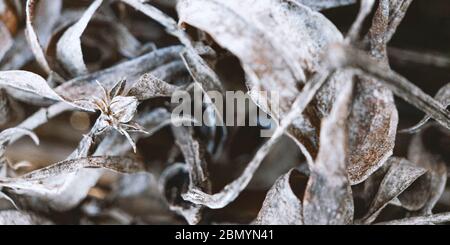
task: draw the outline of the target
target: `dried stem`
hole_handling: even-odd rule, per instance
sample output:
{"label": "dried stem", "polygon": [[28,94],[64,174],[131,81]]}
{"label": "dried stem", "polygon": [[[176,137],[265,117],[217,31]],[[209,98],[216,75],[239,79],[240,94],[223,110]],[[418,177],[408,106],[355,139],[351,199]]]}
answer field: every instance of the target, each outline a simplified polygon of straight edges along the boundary
{"label": "dried stem", "polygon": [[309,83],[307,83],[293,104],[291,110],[287,116],[283,119],[271,138],[260,148],[250,163],[249,163],[240,177],[231,183],[224,187],[222,191],[216,194],[212,195],[205,193],[198,189],[194,189],[183,195],[183,198],[188,201],[192,202],[196,204],[201,204],[213,209],[219,209],[226,206],[237,198],[241,191],[245,189],[251,180],[254,174],[261,164],[264,159],[271,149],[273,145],[277,143],[281,137],[292,123],[305,109],[314,97],[319,89],[323,86],[330,76],[330,73],[326,72],[322,72],[317,74]]}
{"label": "dried stem", "polygon": [[351,67],[359,69],[365,74],[371,76],[384,82],[384,84],[398,96],[418,108],[437,121],[442,125],[448,129],[450,129],[450,113],[437,101],[425,93],[419,88],[407,79],[380,63],[371,58],[363,52],[347,46],[337,45],[330,50],[334,55],[338,54],[339,57],[330,57],[335,61],[334,64],[338,67]]}
{"label": "dried stem", "polygon": [[390,221],[388,222],[379,223],[376,225],[423,225],[436,224],[440,224],[448,222],[450,222],[450,212],[446,212],[448,213],[443,213],[425,216],[416,217],[397,220]]}

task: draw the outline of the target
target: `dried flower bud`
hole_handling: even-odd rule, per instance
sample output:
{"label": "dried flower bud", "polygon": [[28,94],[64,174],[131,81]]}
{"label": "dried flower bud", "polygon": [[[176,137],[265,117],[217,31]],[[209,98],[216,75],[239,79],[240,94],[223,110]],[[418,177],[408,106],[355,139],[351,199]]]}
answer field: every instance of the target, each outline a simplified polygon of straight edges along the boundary
{"label": "dried flower bud", "polygon": [[126,123],[130,122],[133,118],[137,110],[138,102],[137,98],[136,97],[128,96],[126,97],[122,96],[118,96],[113,98],[109,106],[110,112],[112,117],[113,117],[120,123]]}

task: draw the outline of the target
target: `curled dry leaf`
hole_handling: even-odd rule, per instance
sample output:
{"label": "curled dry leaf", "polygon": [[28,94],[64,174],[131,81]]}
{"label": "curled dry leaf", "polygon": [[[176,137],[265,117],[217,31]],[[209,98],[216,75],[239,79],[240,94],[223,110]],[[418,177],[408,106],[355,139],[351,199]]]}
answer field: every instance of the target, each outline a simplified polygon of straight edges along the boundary
{"label": "curled dry leaf", "polygon": [[[395,143],[398,120],[398,114],[393,95],[391,91],[380,81],[371,77],[360,75],[356,75],[357,83],[355,97],[353,104],[352,113],[349,121],[350,125],[351,134],[350,142],[352,151],[351,156],[351,163],[349,167],[349,173],[352,184],[358,184],[365,180],[385,163],[388,157],[392,155]],[[393,22],[402,20],[395,18],[408,8],[397,9],[396,6],[390,6],[395,2],[399,3],[403,1],[379,1],[379,5],[376,11],[370,28],[365,40],[369,40],[369,52],[370,56],[377,60],[384,66],[389,67],[386,50],[388,41],[392,38],[388,36],[391,31],[398,27]],[[373,1],[363,1],[362,3],[360,16],[364,16],[370,11]],[[351,30],[350,34],[355,41],[358,31]],[[355,24],[363,18],[363,17],[356,20]]]}
{"label": "curled dry leaf", "polygon": [[[71,207],[73,202],[79,198],[84,198],[87,194],[84,186],[90,181],[85,181],[79,182],[79,185],[70,190],[70,196],[66,199],[63,193],[79,172],[78,171],[82,169],[86,169],[99,168],[106,169],[121,173],[133,173],[145,171],[141,162],[132,159],[121,157],[105,157],[93,157],[74,159],[63,161],[42,169],[37,170],[17,178],[0,178],[0,186],[8,189],[8,194],[18,195],[22,198],[34,198],[43,203],[57,210],[63,210]],[[23,205],[29,205],[27,202]]]}
{"label": "curled dry leaf", "polygon": [[[66,176],[66,184],[59,194],[60,195],[55,196],[50,205],[58,210],[68,210],[76,206],[87,196],[90,189],[94,186],[104,173],[105,169],[88,169],[84,168],[71,175]],[[147,130],[148,134],[139,134],[134,137],[135,142],[136,141],[144,136],[149,137],[164,127],[170,125],[170,115],[165,109],[158,109],[141,115],[135,120]],[[132,147],[125,138],[118,133],[111,134],[108,134],[99,144],[92,156],[122,156],[129,152]],[[88,155],[86,149],[83,149],[83,142],[80,142],[78,149],[71,155],[75,157]],[[87,141],[86,147],[90,148],[92,145],[92,141],[90,141],[90,137],[85,137]],[[49,200],[44,199],[44,204],[48,206]],[[91,132],[95,132],[96,130],[92,128]],[[78,192],[72,192],[75,188]]]}
{"label": "curled dry leaf", "polygon": [[[239,58],[247,75],[249,86],[252,90],[263,91],[275,91],[280,92],[280,112],[274,111],[267,112],[278,120],[282,120],[286,116],[299,92],[296,88],[301,88],[308,78],[306,74],[317,72],[320,68],[320,58],[323,48],[333,43],[342,41],[342,36],[335,26],[322,15],[302,5],[293,2],[276,0],[253,1],[229,1],[183,0],[178,3],[177,8],[180,18],[180,24],[188,24],[208,33],[219,44],[230,51]],[[305,112],[303,117],[298,117],[289,132],[300,144],[304,145],[309,152],[304,154],[314,155],[317,153],[318,135],[313,132],[321,126],[317,123],[322,117],[321,113],[309,113]],[[318,104],[318,111],[326,111],[320,100]],[[271,108],[276,108],[274,102],[269,100],[266,104]]]}
{"label": "curled dry leaf", "polygon": [[81,44],[81,36],[86,28],[90,20],[93,16],[95,12],[100,6],[103,2],[103,0],[95,0],[84,13],[81,17],[79,21],[77,22],[66,31],[58,42],[57,45],[57,59],[60,61],[64,68],[68,70],[74,76],[78,75],[78,76],[87,74],[87,68],[84,61],[83,56]]}
{"label": "curled dry leaf", "polygon": [[[48,74],[52,74],[52,69],[51,69],[41,45],[45,45],[49,38],[54,24],[59,16],[62,6],[62,0],[27,0],[26,5],[26,28],[25,32],[26,34],[27,40],[36,59],[39,64]],[[44,29],[39,32],[40,36],[35,30],[35,28],[38,29]],[[40,6],[36,6],[38,1]],[[37,17],[35,20],[35,16],[39,16],[39,20]]]}
{"label": "curled dry leaf", "polygon": [[[348,179],[346,166],[348,162],[348,131],[346,127],[346,122],[349,114],[348,110],[352,96],[353,87],[353,83],[349,82],[340,89],[339,97],[330,114],[322,123],[321,140],[321,146],[318,157],[310,167],[310,174],[309,178],[297,183],[295,187],[302,191],[302,195],[303,203],[299,201],[297,196],[293,193],[289,181],[292,171],[280,178],[271,189],[268,194],[256,221],[257,224],[304,224],[309,225],[332,224],[336,225],[341,224],[351,224],[353,221],[353,214],[354,210],[352,194]],[[281,217],[280,213],[285,213]]]}
{"label": "curled dry leaf", "polygon": [[[18,134],[22,134],[27,135],[38,145],[39,145],[39,140],[37,136],[32,132],[24,129],[18,128],[11,128],[9,129],[3,130],[0,134],[0,178],[3,178],[8,177],[8,168],[10,168],[11,164],[10,163],[6,158],[5,153],[6,147],[10,144],[13,137]],[[17,208],[17,206],[13,200],[7,195],[2,192],[3,187],[2,189],[0,186],[0,199],[5,199],[10,202],[13,206]],[[12,168],[14,169],[14,167],[11,167]]]}
{"label": "curled dry leaf", "polygon": [[[38,7],[35,11],[30,9],[29,12],[37,12],[33,17],[33,22],[32,26],[28,20],[27,31],[20,31],[14,38],[14,43],[11,49],[9,50],[0,64],[0,68],[3,70],[16,70],[21,68],[33,59],[34,54],[36,56],[39,63],[44,67],[48,67],[47,63],[43,57],[41,45],[46,46],[47,41],[49,40],[52,33],[52,30],[55,25],[59,15],[61,4],[59,0],[51,1],[54,4],[47,5],[49,1],[43,0],[37,3]],[[15,4],[18,13],[22,4]],[[35,7],[34,1],[32,4],[26,6]],[[26,38],[30,36],[30,39]]]}
{"label": "curled dry leaf", "polygon": [[[240,6],[242,1],[236,4],[231,1],[180,1],[178,7],[181,23],[185,22],[207,32],[222,46],[228,49],[240,58],[249,80],[250,90],[267,91],[281,91],[280,100],[280,112],[270,111],[265,111],[279,120],[284,118],[297,93],[294,89],[287,89],[301,86],[301,81],[305,81],[305,74],[317,72],[320,61],[321,49],[335,43],[342,42],[342,34],[320,14],[310,10],[300,4],[296,4],[283,1],[266,1],[262,4],[258,4],[260,9],[253,7],[247,8]],[[392,154],[398,117],[393,98],[391,92],[374,81],[362,81],[358,86],[351,121],[351,134],[352,154],[348,168],[351,183],[356,184],[362,182],[372,173],[383,164],[386,159]],[[316,157],[319,143],[317,131],[320,127],[320,121],[329,111],[334,98],[335,88],[340,82],[352,80],[352,75],[347,72],[340,72],[319,92],[313,109],[306,110],[302,118],[297,118],[290,128],[289,132],[299,144],[306,156]],[[253,96],[259,106],[266,104],[270,108],[274,107],[270,101],[261,101]],[[213,6],[226,6],[230,13],[223,12]],[[286,16],[280,17],[284,12],[289,13],[288,18],[292,18],[291,22],[287,21]],[[211,15],[205,11],[205,5],[211,8]],[[365,13],[370,8],[371,4],[366,2]],[[218,17],[221,15],[232,15],[236,18]],[[214,18],[220,19],[220,25],[216,25]],[[368,114],[374,117],[369,119],[365,118]],[[252,1],[243,1],[247,4],[252,4]],[[268,15],[263,17],[260,13],[264,13]],[[228,28],[218,28],[224,25]],[[227,22],[221,21],[226,18]],[[213,12],[215,17],[211,17]],[[272,67],[281,67],[276,69]]]}
{"label": "curled dry leaf", "polygon": [[39,144],[39,140],[37,136],[31,131],[25,129],[19,128],[11,128],[9,129],[3,130],[0,134],[0,145],[2,149],[10,143],[11,143],[11,139],[16,135],[19,134],[23,134],[28,136],[37,144]]}
{"label": "curled dry leaf", "polygon": [[414,184],[398,197],[402,207],[412,211],[420,210],[420,213],[426,215],[432,214],[433,209],[443,194],[447,181],[447,166],[444,154],[429,148],[426,145],[430,140],[439,142],[440,139],[449,137],[448,131],[445,131],[435,124],[429,126],[413,138],[408,149],[408,158],[410,161],[418,166],[428,170],[426,174],[418,179]]}
{"label": "curled dry leaf", "polygon": [[[211,188],[208,176],[207,168],[205,159],[203,155],[204,153],[204,149],[202,149],[200,143],[193,137],[192,133],[189,129],[182,127],[174,127],[173,125],[172,130],[176,143],[180,149],[184,157],[186,164],[185,168],[188,173],[189,177],[189,189],[193,189],[195,188],[203,191],[207,193],[211,192]],[[189,223],[198,223],[200,218],[200,214],[198,214],[195,220],[191,220],[187,217]],[[201,206],[193,204],[189,209],[196,209],[199,213],[201,210]]]}
{"label": "curled dry leaf", "polygon": [[[30,72],[24,71],[0,71],[0,85],[7,88],[11,88],[19,90],[33,94],[36,98],[44,98],[56,101],[60,101],[68,103],[77,108],[83,109],[88,111],[92,111],[92,108],[80,106],[72,102],[65,99],[60,95],[55,92],[42,77],[36,74]],[[14,93],[11,94],[14,95]]]}
{"label": "curled dry leaf", "polygon": [[[355,0],[205,0],[154,1],[126,0],[117,1],[0,0],[0,123],[2,127],[18,126],[0,132],[0,219],[0,223],[43,224],[52,223],[38,214],[63,222],[67,217],[80,224],[116,223],[127,224],[184,222],[173,214],[181,216],[188,224],[234,222],[247,223],[256,217],[254,224],[372,224],[379,216],[389,224],[437,224],[449,221],[447,213],[432,215],[433,208],[445,192],[447,175],[449,113],[447,109],[448,84],[433,99],[388,66],[387,47],[413,0],[362,0],[360,10],[345,39],[340,31],[348,28],[340,16],[351,9],[336,9],[331,12],[333,23],[318,11],[354,4]],[[222,127],[223,119],[213,94],[226,96],[225,89],[244,88],[262,111],[257,120],[269,114],[274,120],[272,137],[265,141],[246,134],[254,132],[252,128]],[[407,159],[392,158],[398,119],[393,93],[425,112],[426,118],[410,131],[418,132],[431,117],[445,128],[430,125],[412,138]],[[175,122],[189,122],[200,125],[197,114],[174,118],[168,98],[178,91],[190,93],[200,87],[203,94],[202,111],[206,126],[189,128],[173,126]],[[221,209],[240,197],[247,198],[255,192],[266,191],[280,173],[285,173],[292,168],[288,173],[280,177],[269,191],[259,213],[257,209],[262,203],[240,200],[219,212],[204,208]],[[26,142],[16,140],[27,134],[37,143],[37,136],[29,130],[36,130],[46,142],[39,149],[29,149]],[[240,176],[214,195],[211,183],[221,185],[232,179],[230,168],[245,168]],[[283,138],[285,144],[278,145],[291,163],[280,165],[281,158],[268,153]],[[375,1],[378,5],[367,34],[362,33]],[[21,158],[26,158],[34,171],[23,174]],[[101,110],[92,126],[91,121],[96,115],[72,111],[79,110]],[[263,186],[257,181],[249,185],[255,175],[266,179]],[[404,217],[406,208],[408,219],[392,220],[391,211],[399,218]],[[405,33],[399,33],[398,47],[406,38]],[[388,204],[404,207],[387,210],[381,213]],[[445,68],[445,57],[434,62]],[[135,13],[135,9],[155,21],[150,21]],[[449,208],[446,202],[440,202],[439,210]],[[13,206],[27,211],[9,211]],[[127,178],[121,177],[120,173],[133,173]],[[41,162],[58,162],[44,167]],[[47,150],[50,144],[56,145],[52,152]],[[268,163],[265,168],[259,168],[263,160]],[[413,20],[421,11],[412,11]],[[429,42],[439,44],[439,36]],[[179,20],[171,18],[178,11]],[[28,155],[37,155],[31,161]]]}
{"label": "curled dry leaf", "polygon": [[405,159],[397,158],[393,157],[389,158],[387,163],[389,167],[389,169],[383,179],[378,189],[378,191],[371,204],[368,212],[362,220],[363,224],[370,224],[374,222],[380,213],[390,202],[396,198],[402,193],[415,181],[421,176],[425,174],[428,170],[416,166]]}
{"label": "curled dry leaf", "polygon": [[[269,191],[265,199],[262,207],[254,223],[257,225],[303,225],[303,210],[301,202],[294,192],[291,185],[290,179],[293,178],[297,170],[292,169],[286,174],[280,177]],[[307,182],[307,177],[299,173],[295,175],[299,180],[295,183],[300,183],[294,188],[305,189]]]}
{"label": "curled dry leaf", "polygon": [[[194,80],[194,90],[199,88],[202,90],[204,98],[203,100],[207,108],[205,112],[209,121],[209,125],[225,125],[222,113],[220,109],[216,107],[216,104],[212,103],[212,99],[207,92],[213,92],[216,94],[224,94],[224,89],[222,83],[220,79],[213,69],[211,69],[205,61],[196,53],[194,49],[187,48],[181,55],[185,65]],[[211,138],[216,138],[216,132],[215,128],[211,128]],[[223,137],[225,140],[227,133],[226,127],[222,127],[223,133]],[[214,148],[214,144],[211,144],[207,147]]]}
{"label": "curled dry leaf", "polygon": [[[161,173],[159,181],[159,186],[160,192],[164,195],[167,202],[171,210],[184,217],[188,223],[193,225],[199,223],[201,218],[201,213],[204,208],[200,205],[189,203],[179,199],[182,192],[189,188],[186,183],[185,175],[189,175],[189,168],[187,164],[179,163],[175,163],[168,167]],[[172,186],[172,182],[176,181],[177,177],[183,181],[183,183],[176,185]]]}
{"label": "curled dry leaf", "polygon": [[[216,42],[236,55],[240,60],[246,73],[251,90],[280,92],[280,111],[268,111],[269,114],[277,119],[282,120],[286,117],[299,93],[297,89],[308,79],[306,75],[320,70],[320,61],[321,49],[333,43],[342,41],[342,36],[335,26],[319,13],[297,3],[274,0],[260,1],[256,4],[252,1],[227,1],[185,0],[178,3],[177,8],[180,18],[180,24],[188,24],[206,32],[213,37]],[[317,129],[321,126],[315,123],[324,116],[320,113],[307,113],[301,118],[301,110],[289,132],[304,151],[305,156],[316,155],[318,143]],[[265,154],[261,154],[251,163],[260,163]],[[270,100],[264,103],[269,105],[265,108],[277,108]],[[327,103],[318,103],[319,111],[327,111],[322,105]],[[271,147],[267,147],[264,151],[268,151]],[[331,99],[327,97],[323,100]],[[303,132],[312,132],[307,134]]]}
{"label": "curled dry leaf", "polygon": [[12,140],[15,135],[20,134],[29,136],[34,142],[37,145],[39,145],[39,139],[36,134],[28,130],[20,128],[8,128],[10,129],[3,130],[0,134],[0,172],[4,172],[0,175],[2,177],[7,177],[7,171],[6,169],[9,163],[7,159],[5,159],[5,150],[8,145],[12,143]]}
{"label": "curled dry leaf", "polygon": [[192,132],[186,128],[182,127],[172,127],[172,131],[174,135],[176,143],[180,149],[183,154],[184,158],[186,162],[190,177],[190,186],[191,188],[195,187],[203,189],[203,188],[208,189],[209,185],[207,170],[206,162],[203,157],[204,149],[201,149],[201,146],[199,142],[193,138]]}
{"label": "curled dry leaf", "polygon": [[195,188],[190,190],[183,197],[184,199],[192,202],[198,204],[206,205],[210,208],[217,209],[224,207],[236,199],[239,195],[247,186],[258,168],[271,149],[273,145],[277,143],[280,138],[292,123],[305,109],[312,100],[314,96],[317,92],[329,78],[329,73],[326,72],[317,74],[310,82],[306,84],[303,90],[295,101],[289,114],[283,120],[275,131],[270,139],[264,143],[264,145],[260,148],[244,170],[241,176],[223,188],[221,192],[212,195],[205,193],[200,190]]}
{"label": "curled dry leaf", "polygon": [[40,181],[61,175],[72,173],[82,168],[103,168],[121,173],[133,173],[145,170],[141,162],[129,158],[119,157],[90,157],[88,158],[83,158],[75,159],[59,162],[48,167],[37,170],[14,179],[4,179],[0,180],[1,185],[16,188],[21,185],[20,182],[36,182]]}

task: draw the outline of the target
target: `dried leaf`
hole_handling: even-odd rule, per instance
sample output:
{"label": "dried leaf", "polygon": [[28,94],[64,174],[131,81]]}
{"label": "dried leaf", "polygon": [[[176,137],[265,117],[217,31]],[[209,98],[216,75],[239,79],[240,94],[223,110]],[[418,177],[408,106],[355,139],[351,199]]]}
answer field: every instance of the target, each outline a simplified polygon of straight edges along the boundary
{"label": "dried leaf", "polygon": [[62,63],[63,67],[69,71],[72,75],[76,76],[85,75],[88,71],[86,66],[84,62],[81,44],[81,39],[80,39],[88,24],[98,8],[100,7],[104,0],[95,0],[89,7],[77,23],[76,23],[65,32],[57,44],[57,56],[58,60]]}
{"label": "dried leaf", "polygon": [[[290,170],[288,173],[280,177],[269,191],[265,199],[262,207],[254,223],[257,225],[303,225],[303,211],[302,204],[292,189],[290,179],[295,177],[293,175],[296,170]],[[299,180],[298,181],[300,186],[295,186],[295,188],[305,188],[307,183],[307,178],[301,174],[297,174]]]}
{"label": "dried leaf", "polygon": [[160,79],[149,73],[141,76],[137,82],[133,86],[129,91],[128,95],[136,97],[138,100],[143,101],[151,98],[162,97],[169,97],[179,88],[176,86],[168,83]]}
{"label": "dried leaf", "polygon": [[189,172],[190,178],[190,188],[199,188],[207,190],[209,187],[207,169],[206,163],[202,155],[204,150],[202,150],[199,142],[193,138],[191,131],[186,128],[182,127],[172,127],[172,131],[174,135],[176,143],[180,149],[183,154]]}
{"label": "dried leaf", "polygon": [[402,207],[412,211],[422,210],[419,213],[426,215],[432,214],[432,210],[439,200],[444,192],[447,180],[447,166],[443,156],[431,149],[427,149],[426,142],[430,139],[439,141],[439,138],[450,137],[444,130],[439,130],[438,125],[430,125],[429,127],[420,133],[414,136],[410,144],[408,152],[408,159],[419,167],[421,167],[428,170],[426,174],[418,179],[414,184],[398,197]]}
{"label": "dried leaf", "polygon": [[[48,63],[40,42],[42,41],[44,46],[48,40],[51,30],[56,22],[56,20],[59,16],[62,6],[62,0],[39,0],[39,8],[40,9],[36,10],[36,0],[27,0],[26,5],[26,36],[32,51],[41,67],[49,74],[53,72]],[[44,28],[39,33],[40,35],[36,32],[33,26],[33,22],[37,22],[35,24],[36,29]],[[34,19],[36,15],[40,17],[35,19]]]}
{"label": "dried leaf", "polygon": [[[242,1],[231,1],[183,0],[178,3],[177,8],[180,18],[180,25],[188,24],[208,33],[220,46],[229,50],[240,59],[247,76],[249,89],[257,91],[279,91],[280,105],[280,111],[269,111],[268,113],[277,120],[281,120],[286,116],[299,92],[296,88],[300,88],[310,78],[305,75],[317,72],[320,66],[322,48],[336,42],[340,42],[344,39],[338,29],[322,15],[300,4],[289,1],[272,0],[254,1],[250,0]],[[324,105],[329,106],[326,102],[318,101],[316,109],[307,110],[302,117],[297,118],[289,132],[292,137],[300,144],[304,145],[309,152],[304,154],[315,156],[317,152],[318,142],[318,136],[315,132],[323,115],[319,112],[327,111]],[[275,102],[270,100],[265,103],[271,108],[276,108]],[[324,100],[328,101],[332,95],[327,95]],[[320,111],[314,114],[309,111]]]}
{"label": "dried leaf", "polygon": [[356,0],[289,0],[292,1],[297,2],[304,5],[309,7],[315,10],[322,10],[327,9],[344,6],[354,4],[356,3]]}
{"label": "dried leaf", "polygon": [[283,120],[270,139],[261,147],[247,166],[241,176],[223,188],[221,192],[211,195],[204,192],[198,189],[192,189],[187,193],[183,195],[183,199],[197,204],[201,204],[213,209],[218,209],[224,207],[236,199],[241,192],[246,188],[255,173],[270,150],[273,145],[277,143],[280,138],[288,128],[298,115],[302,113],[311,101],[317,92],[329,78],[328,73],[323,74],[319,73],[310,81],[305,86],[303,90],[295,101],[290,112]]}
{"label": "dried leaf", "polygon": [[23,107],[19,104],[12,98],[8,95],[5,89],[0,89],[0,127],[4,127],[5,128],[11,125],[15,125],[16,124],[23,119],[24,115],[24,111]]}
{"label": "dried leaf", "polygon": [[1,149],[10,143],[11,143],[11,140],[15,135],[20,134],[26,135],[30,137],[36,144],[39,144],[39,140],[37,136],[32,132],[28,130],[20,128],[11,128],[9,129],[3,130],[0,134],[0,143]]}
{"label": "dried leaf", "polygon": [[11,34],[15,34],[17,30],[18,26],[18,17],[15,12],[13,8],[9,3],[7,0],[0,0],[0,21],[8,31],[8,36],[11,32]]}
{"label": "dried leaf", "polygon": [[183,60],[191,75],[197,83],[201,84],[202,88],[206,91],[223,91],[223,87],[219,77],[206,63],[198,54],[187,48],[181,55],[182,55]]}
{"label": "dried leaf", "polygon": [[9,87],[33,94],[39,96],[39,97],[68,103],[75,107],[89,111],[92,111],[92,108],[80,106],[72,102],[65,99],[54,91],[42,77],[36,74],[30,72],[24,71],[0,71],[0,85],[4,87]]}
{"label": "dried leaf", "polygon": [[[184,180],[184,176],[189,175],[189,167],[187,164],[179,163],[175,163],[164,170],[161,174],[159,181],[159,187],[160,191],[165,197],[170,209],[175,212],[184,217],[189,224],[199,224],[201,217],[201,212],[203,208],[201,205],[192,204],[179,199],[179,198],[185,189],[189,188],[187,185],[192,182],[187,183],[185,182],[190,180]],[[180,177],[182,182],[181,186],[177,185],[171,187],[171,183],[177,176],[180,182]]]}
{"label": "dried leaf", "polygon": [[[52,206],[59,210],[68,210],[79,204],[88,194],[89,190],[93,187],[104,173],[104,169],[94,169],[82,169],[66,178],[67,179],[66,184],[61,192],[54,200],[50,200]],[[94,156],[121,156],[129,152],[132,147],[125,138],[118,133],[110,134],[100,143],[95,151]],[[137,118],[137,122],[143,126],[148,131],[148,135],[140,134],[133,138],[137,141],[140,137],[146,136],[149,137],[164,127],[170,125],[170,115],[166,110],[160,109],[151,112],[142,114],[141,116]],[[86,151],[77,150],[71,156],[87,155]],[[91,141],[88,141],[88,145],[85,147],[91,147]],[[82,143],[80,142],[79,150],[82,147]],[[72,191],[76,189],[76,194]]]}
{"label": "dried leaf", "polygon": [[0,61],[2,60],[7,51],[11,48],[13,44],[13,40],[9,31],[5,25],[1,22],[0,23]]}
{"label": "dried leaf", "polygon": [[388,171],[384,177],[381,183],[377,193],[369,209],[369,211],[362,220],[363,223],[368,224],[374,222],[377,217],[384,208],[394,199],[400,195],[404,191],[415,181],[421,176],[426,173],[426,169],[420,168],[409,162],[405,159],[397,158],[391,157],[393,158],[389,158],[387,163],[390,167]]}
{"label": "dried leaf", "polygon": [[[177,144],[183,154],[186,164],[186,169],[189,175],[189,189],[198,189],[206,192],[207,193],[211,193],[211,188],[208,176],[206,162],[203,155],[205,151],[201,149],[200,143],[196,140],[194,138],[191,131],[189,129],[182,127],[172,127],[172,131],[174,135]],[[194,204],[187,209],[196,209],[199,213],[201,210],[201,208]],[[189,223],[198,222],[199,220],[196,221],[192,220],[188,220]],[[198,220],[200,217],[198,213],[197,218]]]}
{"label": "dried leaf", "polygon": [[335,66],[342,67],[352,67],[358,69],[367,75],[369,75],[379,80],[396,95],[423,111],[429,115],[443,126],[450,129],[450,113],[437,101],[430,96],[426,94],[419,88],[402,76],[369,57],[365,54],[358,50],[351,48],[337,45],[333,47],[331,53],[335,53],[333,57],[328,59],[334,61]]}
{"label": "dried leaf", "polygon": [[[191,48],[187,48],[181,55],[185,65],[189,72],[195,83],[195,89],[200,88],[202,91],[204,98],[203,100],[206,107],[205,113],[209,121],[209,125],[225,125],[222,113],[218,107],[213,103],[211,97],[207,92],[224,93],[224,89],[221,81],[217,74],[208,65],[195,51],[197,51]],[[215,139],[216,135],[216,131],[215,127],[211,127],[211,139]],[[223,137],[224,139],[226,137],[227,133],[226,127],[222,127]],[[209,148],[212,152],[215,144],[209,144]],[[218,148],[220,149],[221,145],[219,144]]]}
{"label": "dried leaf", "polygon": [[[349,175],[352,184],[358,184],[365,180],[385,163],[387,159],[392,155],[395,143],[398,120],[398,114],[392,92],[378,80],[367,76],[356,75],[357,83],[355,97],[353,105],[352,112],[349,122],[351,131],[350,135],[351,163],[349,166]],[[381,62],[380,64],[388,67],[386,50],[387,44],[390,38],[386,38],[387,33],[398,26],[391,26],[390,22],[392,18],[399,10],[389,5],[389,1],[379,1],[379,6],[372,21],[372,25],[365,39],[369,41],[369,52],[371,56]],[[366,1],[360,10],[367,14],[374,2]]]}
{"label": "dried leaf", "polygon": [[33,54],[30,49],[26,40],[24,31],[19,33],[19,34],[15,36],[14,40],[13,45],[5,55],[4,54],[3,60],[0,60],[0,70],[15,70],[19,69],[23,66],[29,61],[33,58]]}
{"label": "dried leaf", "polygon": [[55,91],[67,98],[69,98],[74,101],[85,99],[101,92],[101,91],[96,81],[100,82],[105,88],[110,89],[117,83],[118,79],[125,79],[132,84],[145,73],[152,72],[157,78],[165,80],[174,74],[163,72],[176,66],[184,72],[184,67],[176,65],[176,63],[181,63],[176,59],[180,59],[179,54],[181,51],[181,46],[173,46],[165,48],[156,50],[132,60],[124,62],[113,67],[73,79],[56,88]]}
{"label": "dried leaf", "polygon": [[53,222],[52,222],[45,218],[36,215],[32,213],[23,212],[19,211],[5,210],[7,211],[0,211],[0,225],[53,225]]}
{"label": "dried leaf", "polygon": [[0,179],[0,186],[8,188],[8,192],[25,197],[32,197],[48,205],[57,210],[63,210],[75,206],[79,197],[84,198],[87,194],[85,186],[90,184],[88,175],[82,178],[87,178],[74,188],[70,189],[70,196],[63,195],[66,188],[70,185],[74,178],[79,179],[80,174],[79,170],[86,169],[99,168],[106,169],[121,173],[133,173],[145,171],[141,163],[129,158],[117,157],[87,157],[89,158],[72,159],[54,164],[48,167],[34,171],[23,176],[15,178],[4,178]]}
{"label": "dried leaf", "polygon": [[[133,35],[128,29],[116,16],[114,12],[110,6],[104,4],[102,11],[104,12],[113,32],[113,35],[117,43],[118,48],[120,53],[124,56],[128,58],[133,58],[143,54],[143,51],[149,47],[155,44],[150,44],[142,45],[140,41],[136,39]],[[155,47],[152,48],[156,49]]]}
{"label": "dried leaf", "polygon": [[[390,69],[387,44],[397,32],[396,47],[404,50],[409,33],[396,31],[413,0],[362,0],[359,12],[345,39],[340,31],[348,29],[348,13],[357,6],[327,11],[332,8],[355,4],[356,0],[122,0],[118,1],[0,0],[0,127],[9,128],[0,132],[0,220],[6,216],[7,222],[38,223],[48,217],[59,223],[100,224],[179,224],[185,220],[189,224],[247,223],[255,217],[259,207],[263,206],[253,224],[370,224],[379,219],[391,224],[436,224],[448,221],[447,213],[431,215],[438,200],[440,212],[448,208],[447,174],[450,114],[446,107],[446,91],[434,99]],[[396,140],[399,110],[403,121],[409,121],[408,108],[394,102],[394,93],[426,113],[416,132],[432,117],[445,129],[433,124],[413,137],[407,159],[389,158],[394,152],[403,153],[404,136]],[[223,117],[217,96],[228,95],[229,90],[241,90],[251,96],[250,108],[238,105],[237,115],[256,120],[258,127],[241,127],[223,126]],[[416,77],[423,72],[431,82],[438,79],[446,62],[443,54],[420,56],[418,51],[413,58],[414,64],[404,62],[402,72],[408,77]],[[167,99],[179,90],[194,94],[194,113],[177,117],[170,111],[179,109]],[[445,8],[448,4],[431,4],[425,11],[410,11],[411,19],[422,18],[425,25],[441,17],[434,6]],[[30,147],[29,141],[19,141],[25,134],[37,141],[34,129],[44,141],[40,147]],[[427,43],[439,49],[444,43],[437,32],[433,32]],[[271,187],[263,203],[249,201]],[[273,135],[264,140],[256,135],[260,127]],[[420,40],[416,40],[416,50],[428,50]],[[181,122],[189,122],[196,127],[175,127]],[[411,60],[410,53],[401,52],[395,54]],[[75,110],[99,110],[96,115]],[[373,16],[372,25],[367,29],[367,16]],[[421,68],[429,62],[440,66]],[[374,14],[372,10],[375,1],[379,5]],[[399,206],[383,210],[389,204]],[[24,212],[4,211],[15,208]],[[133,173],[126,178],[119,173]],[[237,199],[236,205],[224,208]],[[46,162],[58,162],[47,167]],[[326,16],[317,11],[326,10]]]}
{"label": "dried leaf", "polygon": [[347,120],[349,113],[349,106],[352,98],[353,86],[353,82],[347,82],[339,91],[339,96],[336,101],[330,114],[322,123],[320,141],[320,149],[314,164],[310,168],[311,174],[307,185],[303,202],[303,208],[304,224],[315,225],[327,224],[336,225],[351,224],[353,221],[353,215],[354,211],[352,194],[349,182],[347,176],[347,165],[349,158]]}

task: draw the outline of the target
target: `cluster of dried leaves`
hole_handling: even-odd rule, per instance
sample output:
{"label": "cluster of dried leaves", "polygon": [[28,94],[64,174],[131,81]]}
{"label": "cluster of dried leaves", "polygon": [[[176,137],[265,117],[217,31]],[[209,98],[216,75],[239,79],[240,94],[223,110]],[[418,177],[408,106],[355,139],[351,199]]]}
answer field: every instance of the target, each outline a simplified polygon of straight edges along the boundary
{"label": "cluster of dried leaves", "polygon": [[[450,121],[450,85],[444,86],[434,99],[389,67],[387,46],[406,13],[412,0],[199,0],[158,1],[128,0],[65,1],[60,0],[0,0],[0,123],[3,130],[0,134],[0,224],[103,224],[108,223],[131,224],[224,223],[281,224],[377,224],[385,211],[384,224],[438,224],[450,221],[450,213],[432,213],[446,190]],[[265,142],[252,133],[250,128],[228,127],[174,127],[169,97],[177,90],[191,91],[200,85],[206,91],[246,90],[257,105],[278,122],[273,136]],[[24,136],[31,137],[37,145],[45,124],[55,125],[55,119],[70,115],[84,115],[94,119],[75,149],[59,161],[41,167],[32,162],[15,162],[8,156]],[[428,115],[418,125],[404,131],[413,135],[407,158],[393,157],[399,119],[394,94]],[[359,3],[360,10],[347,34],[342,32],[319,11]],[[271,98],[259,96],[261,91],[277,91],[280,95],[280,111],[273,110]],[[211,120],[218,120],[212,104],[204,104],[205,111]],[[43,149],[48,156],[61,149],[54,145],[51,149]],[[259,192],[268,193],[263,201],[251,195]],[[73,128],[65,127],[61,134],[70,135]],[[226,72],[220,72],[225,60],[229,61]],[[229,81],[245,78],[245,82],[238,84]],[[244,205],[258,207],[255,213]],[[195,121],[187,116],[177,120]]]}

